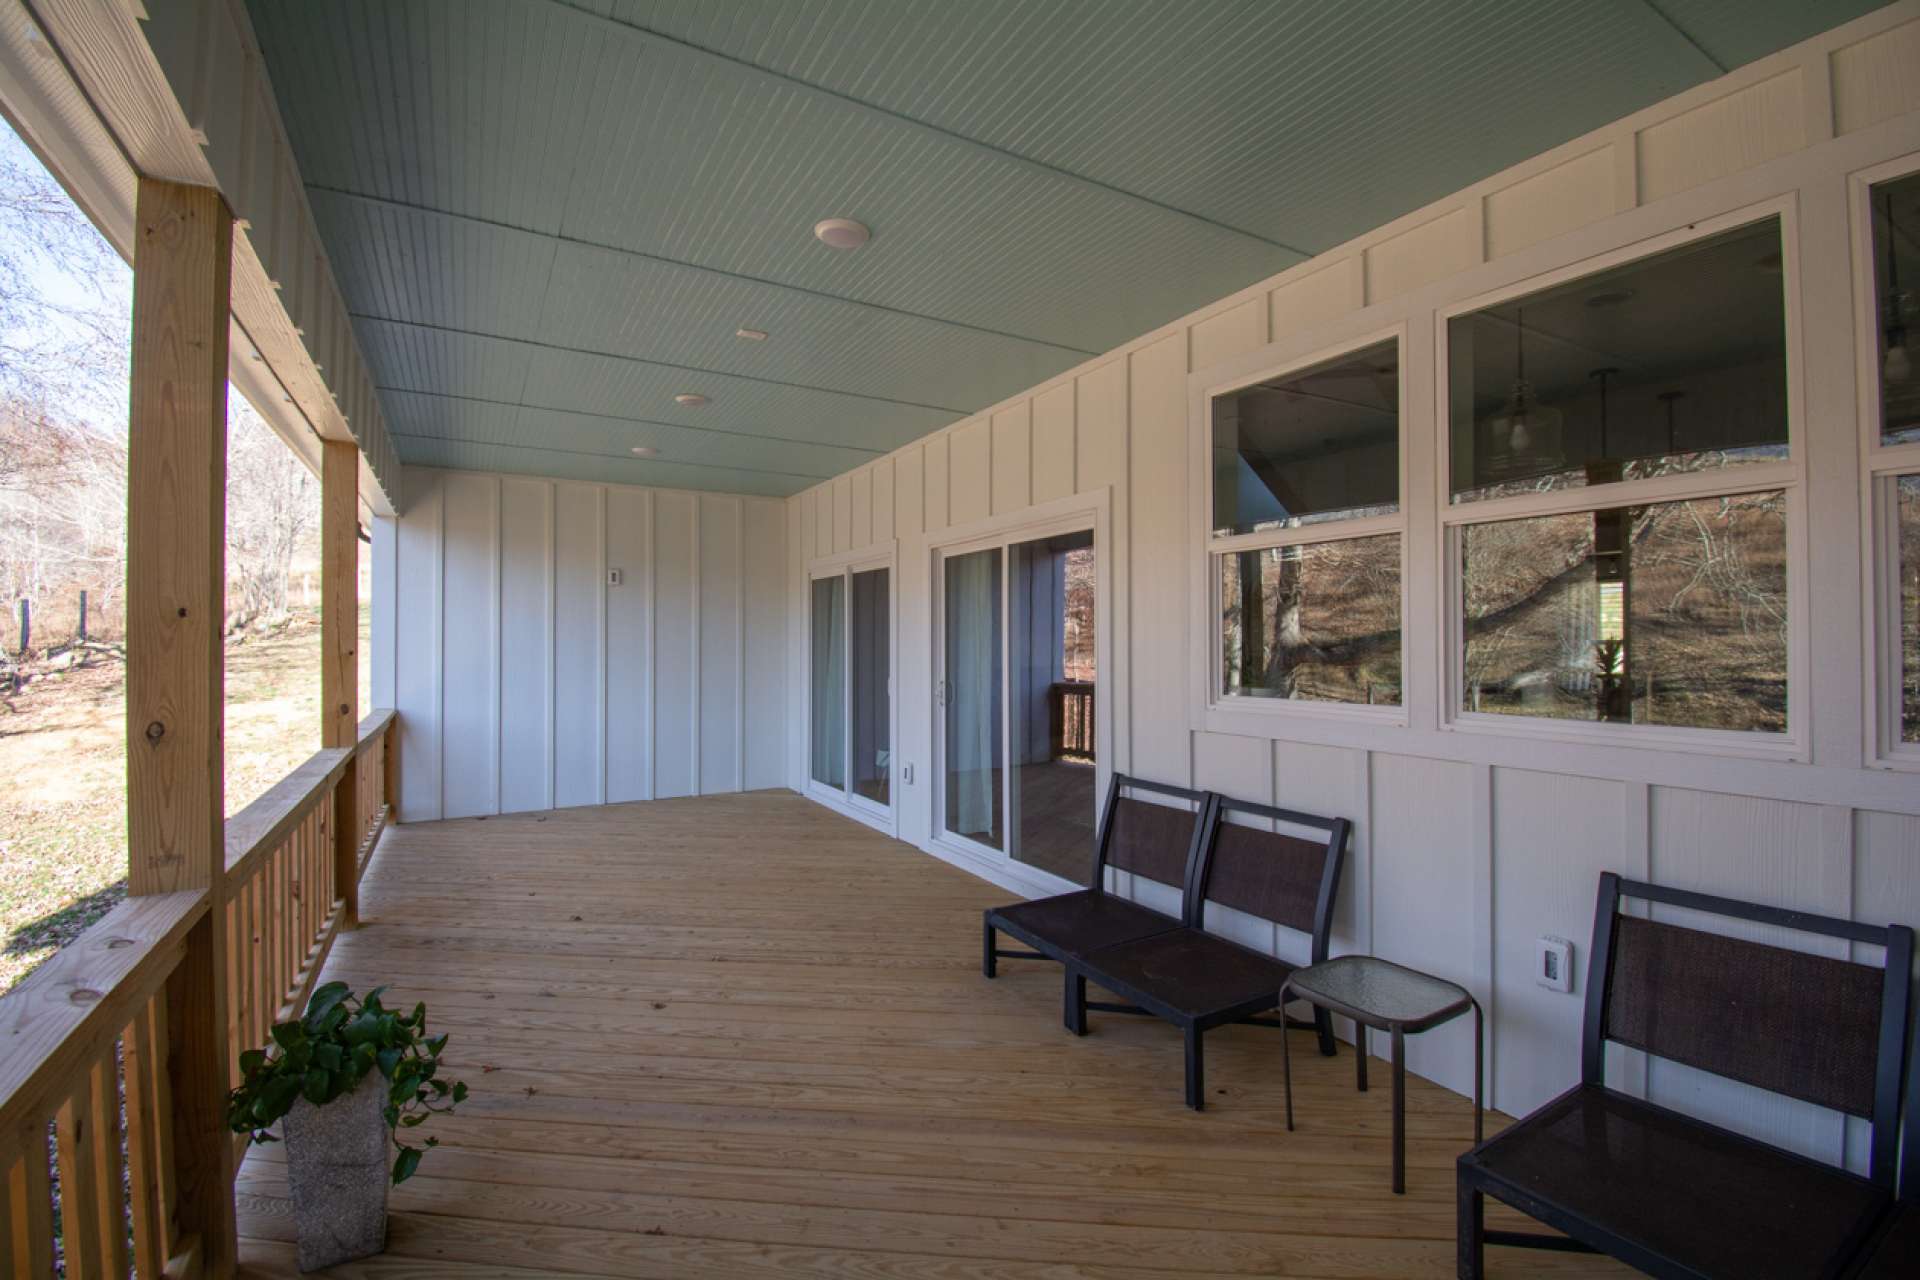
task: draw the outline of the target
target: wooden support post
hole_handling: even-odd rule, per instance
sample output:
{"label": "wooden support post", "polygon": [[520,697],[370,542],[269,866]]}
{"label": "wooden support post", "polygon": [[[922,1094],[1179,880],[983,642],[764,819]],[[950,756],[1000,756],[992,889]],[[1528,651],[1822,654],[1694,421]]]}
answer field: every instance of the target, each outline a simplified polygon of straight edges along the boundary
{"label": "wooden support post", "polygon": [[234,1147],[224,1123],[228,1076],[223,752],[226,418],[232,215],[215,190],[141,178],[136,208],[128,476],[127,661],[129,893],[136,895],[205,888],[211,908],[190,933],[182,962],[169,980],[165,1004],[170,1033],[166,1075],[173,1106],[173,1156],[179,1238],[198,1237],[208,1274],[231,1275],[237,1260],[233,1195]]}
{"label": "wooden support post", "polygon": [[[322,747],[354,748],[358,734],[358,483],[359,453],[354,442],[328,440],[323,443],[322,506]],[[355,928],[358,918],[358,855],[362,832],[357,797],[357,768],[349,767],[335,786],[332,828],[335,896],[343,902],[340,929]]]}

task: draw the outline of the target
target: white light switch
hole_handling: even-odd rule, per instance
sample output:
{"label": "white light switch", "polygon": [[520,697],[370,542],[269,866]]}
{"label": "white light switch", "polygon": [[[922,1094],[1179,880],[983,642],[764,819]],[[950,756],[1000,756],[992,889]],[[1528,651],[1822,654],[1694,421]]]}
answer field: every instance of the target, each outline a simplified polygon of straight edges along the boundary
{"label": "white light switch", "polygon": [[1550,936],[1542,936],[1536,942],[1536,982],[1543,987],[1560,992],[1572,992],[1572,943],[1566,939]]}
{"label": "white light switch", "polygon": [[615,568],[611,568],[607,570],[607,585],[610,587],[617,587],[621,585],[622,579],[622,570]]}

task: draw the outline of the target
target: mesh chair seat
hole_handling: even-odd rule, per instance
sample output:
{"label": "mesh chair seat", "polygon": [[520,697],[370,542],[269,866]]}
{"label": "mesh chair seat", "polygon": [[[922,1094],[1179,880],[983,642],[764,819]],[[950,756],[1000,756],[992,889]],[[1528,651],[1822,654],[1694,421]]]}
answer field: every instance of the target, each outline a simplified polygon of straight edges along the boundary
{"label": "mesh chair seat", "polygon": [[1920,1274],[1920,1202],[1902,1204],[1877,1240],[1875,1246],[1859,1270],[1851,1273],[1855,1280],[1907,1280]]}
{"label": "mesh chair seat", "polygon": [[1164,1015],[1185,1021],[1199,1021],[1253,1004],[1265,1009],[1277,1005],[1279,991],[1295,966],[1199,930],[1181,929],[1107,947],[1086,958],[1087,976]]}
{"label": "mesh chair seat", "polygon": [[1179,921],[1107,892],[1083,890],[994,909],[987,916],[993,926],[1049,955],[1078,957],[1092,951],[1178,928]]}
{"label": "mesh chair seat", "polygon": [[1460,1159],[1487,1177],[1496,1196],[1504,1183],[1524,1205],[1525,1198],[1576,1209],[1581,1220],[1702,1275],[1749,1278],[1829,1276],[1856,1249],[1890,1200],[1887,1191],[1864,1178],[1796,1156],[1597,1085],[1580,1085],[1552,1101]]}

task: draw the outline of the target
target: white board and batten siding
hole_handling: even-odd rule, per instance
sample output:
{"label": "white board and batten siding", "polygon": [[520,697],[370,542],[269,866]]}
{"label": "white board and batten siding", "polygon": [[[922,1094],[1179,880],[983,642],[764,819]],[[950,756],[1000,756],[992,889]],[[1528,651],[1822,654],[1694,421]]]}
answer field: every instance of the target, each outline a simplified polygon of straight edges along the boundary
{"label": "white board and batten siding", "polygon": [[401,821],[455,818],[775,787],[785,782],[787,511],[781,500],[409,467],[405,513],[375,526],[376,698],[401,716]]}
{"label": "white board and batten siding", "polygon": [[[1111,635],[1112,766],[1129,773],[1352,818],[1357,829],[1336,927],[1335,950],[1373,951],[1468,983],[1491,1012],[1490,1097],[1507,1112],[1524,1112],[1577,1079],[1585,955],[1601,870],[1876,923],[1920,923],[1920,776],[1875,767],[1863,728],[1870,721],[1862,577],[1864,399],[1855,370],[1851,176],[1907,155],[1920,170],[1920,3],[1894,5],[1565,145],[1306,262],[788,502],[790,652],[799,652],[807,561],[898,540],[898,761],[916,766],[916,784],[897,786],[899,835],[932,851],[931,559],[945,529],[1006,517],[1075,494],[1105,493],[1126,566],[1101,609]],[[1441,309],[1728,212],[1784,200],[1791,204],[1801,422],[1807,533],[1798,642],[1813,650],[1793,711],[1807,729],[1804,755],[1793,764],[1448,732],[1440,722],[1443,596],[1435,354]],[[1225,733],[1205,716],[1190,674],[1211,640],[1189,594],[1204,561],[1190,472],[1200,388],[1215,367],[1297,353],[1404,324],[1408,723],[1353,723]],[[1826,1159],[1863,1160],[1862,1125],[1674,1067],[1617,1054],[1613,1080],[1745,1126]],[[1411,1041],[1411,1068],[1464,1093],[1471,1079],[1470,1039],[1456,1027]],[[1576,993],[1554,993],[1533,982],[1533,942],[1542,934],[1575,941]],[[804,685],[796,664],[788,688],[787,784],[804,784]],[[1297,958],[1301,940],[1274,936],[1276,951]]]}

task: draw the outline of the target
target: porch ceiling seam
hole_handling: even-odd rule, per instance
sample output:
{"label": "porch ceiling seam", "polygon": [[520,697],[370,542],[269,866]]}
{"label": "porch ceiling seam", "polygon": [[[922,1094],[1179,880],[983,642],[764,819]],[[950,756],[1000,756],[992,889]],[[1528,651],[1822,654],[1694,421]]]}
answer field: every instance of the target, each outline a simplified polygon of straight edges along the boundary
{"label": "porch ceiling seam", "polygon": [[[493,448],[624,461],[632,461],[625,454],[568,448],[549,445],[527,445],[498,441],[477,440],[465,437],[392,431],[393,438],[423,440],[482,449]],[[692,462],[675,459],[648,460],[654,465],[769,476],[802,481],[820,481],[834,476],[793,472],[726,464]]]}
{"label": "porch ceiling seam", "polygon": [[[724,278],[751,285],[800,294],[825,301],[948,326],[1034,346],[1052,348],[1087,358],[1100,352],[1049,339],[1029,336],[929,313],[925,313],[753,275],[731,271],[628,247],[524,226],[445,209],[318,183],[307,183],[308,191],[536,237],[562,245],[584,248]],[[544,296],[539,311],[544,315]]]}
{"label": "porch ceiling seam", "polygon": [[410,395],[511,408],[523,408],[534,412],[563,414],[634,425],[655,426],[772,443],[801,445],[864,453],[877,457],[891,451],[866,446],[732,429],[673,422],[657,419],[603,413],[554,405],[527,403],[524,398],[513,401],[376,383],[375,390],[384,394]]}
{"label": "porch ceiling seam", "polygon": [[1024,167],[1271,247],[1309,259],[1313,252],[1101,180],[1042,161],[788,73],[629,21],[583,7],[574,0],[547,0],[552,6],[634,33],[681,56],[693,55],[740,69],[810,95],[827,98],[872,114],[964,145]]}
{"label": "porch ceiling seam", "polygon": [[963,418],[977,410],[905,400],[829,387],[762,377],[738,372],[657,360],[630,354],[542,341],[535,339],[350,310],[348,314],[351,320],[393,325],[522,345],[565,354],[583,355],[721,378],[729,378],[774,386],[953,414]]}

